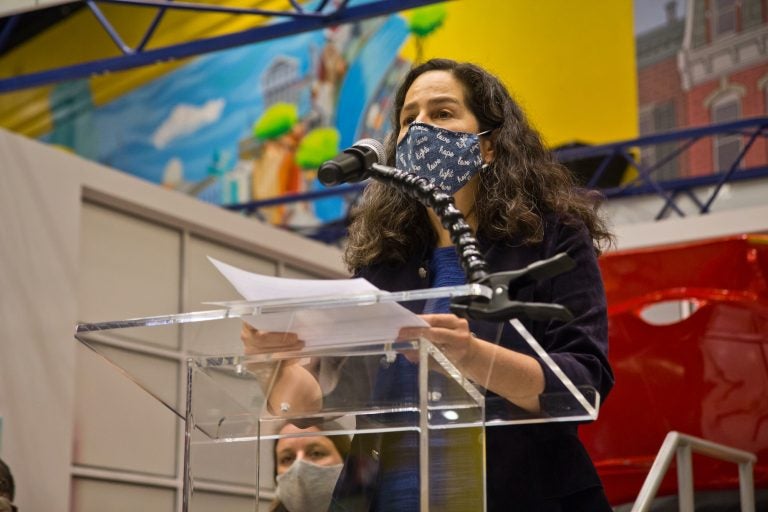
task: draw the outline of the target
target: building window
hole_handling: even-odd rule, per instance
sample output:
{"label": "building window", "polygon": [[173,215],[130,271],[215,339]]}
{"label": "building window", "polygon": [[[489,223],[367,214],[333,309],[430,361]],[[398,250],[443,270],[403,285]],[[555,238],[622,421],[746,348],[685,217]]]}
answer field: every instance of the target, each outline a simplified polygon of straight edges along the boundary
{"label": "building window", "polygon": [[767,83],[764,87],[763,91],[764,107],[764,112],[768,114],[768,85]]}
{"label": "building window", "polygon": [[[715,137],[713,143],[713,149],[714,153],[713,158],[716,173],[727,172],[731,167],[738,156],[742,148],[742,137],[738,134],[723,134]],[[731,94],[715,102],[712,106],[711,110],[712,122],[716,124],[734,121],[740,119],[740,101],[735,95]]]}
{"label": "building window", "polygon": [[762,0],[741,0],[740,9],[741,22],[739,29],[741,32],[763,24],[763,4]]}
{"label": "building window", "polygon": [[[641,147],[641,160],[647,168],[652,169],[652,176],[659,181],[674,179],[679,177],[679,156],[669,159],[671,154],[677,149],[677,144],[673,141]],[[646,135],[671,131],[677,127],[675,106],[674,102],[670,101],[655,106],[640,113],[640,135]],[[656,169],[657,164],[668,159],[668,160]]]}
{"label": "building window", "polygon": [[737,19],[736,0],[716,0],[712,3],[714,9],[713,16],[713,33],[715,38],[730,34],[735,32],[737,27]]}
{"label": "building window", "polygon": [[299,89],[296,85],[300,85],[301,78],[299,75],[299,63],[296,59],[282,56],[276,58],[266,69],[261,78],[261,86],[263,91],[266,108],[276,103],[281,102],[299,104]]}

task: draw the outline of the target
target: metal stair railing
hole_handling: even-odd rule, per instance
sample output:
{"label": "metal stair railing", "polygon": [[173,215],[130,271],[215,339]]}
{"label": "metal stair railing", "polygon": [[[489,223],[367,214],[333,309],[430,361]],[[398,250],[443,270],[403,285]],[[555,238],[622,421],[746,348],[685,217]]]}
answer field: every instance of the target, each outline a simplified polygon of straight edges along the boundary
{"label": "metal stair railing", "polygon": [[694,452],[716,459],[736,463],[739,467],[739,480],[741,512],[755,512],[753,469],[757,457],[752,453],[677,432],[672,431],[667,434],[633,506],[631,512],[648,512],[674,455],[676,455],[678,482],[679,511],[684,512],[694,512],[694,494],[692,456]]}

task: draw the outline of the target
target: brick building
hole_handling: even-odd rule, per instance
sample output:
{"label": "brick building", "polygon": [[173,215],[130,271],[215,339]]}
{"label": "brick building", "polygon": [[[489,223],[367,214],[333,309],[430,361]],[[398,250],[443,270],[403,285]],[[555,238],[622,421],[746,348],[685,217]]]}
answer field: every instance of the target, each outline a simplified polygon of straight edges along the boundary
{"label": "brick building", "polygon": [[[656,133],[678,128],[710,125],[748,117],[763,116],[767,114],[768,73],[768,0],[687,0],[684,5],[685,17],[677,17],[677,3],[672,1],[667,4],[666,24],[637,36],[638,87],[641,134]],[[746,142],[740,134],[725,134],[700,140],[680,159],[657,171],[660,179],[680,176],[695,176],[727,171]],[[750,167],[768,163],[768,150],[764,140],[758,139],[746,157],[746,165]],[[644,149],[643,156],[645,162],[655,162],[671,151],[675,144]]]}

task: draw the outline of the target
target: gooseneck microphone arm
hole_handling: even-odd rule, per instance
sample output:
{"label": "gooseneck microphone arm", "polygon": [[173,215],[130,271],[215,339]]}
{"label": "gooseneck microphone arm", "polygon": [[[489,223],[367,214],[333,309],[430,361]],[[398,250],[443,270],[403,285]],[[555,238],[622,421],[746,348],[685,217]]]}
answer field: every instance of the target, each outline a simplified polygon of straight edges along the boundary
{"label": "gooseneck microphone arm", "polygon": [[414,174],[391,167],[375,163],[368,169],[371,177],[392,187],[432,209],[437,215],[443,227],[448,231],[458,253],[461,265],[467,277],[468,282],[481,284],[491,288],[491,298],[481,297],[458,297],[453,299],[450,306],[451,312],[461,317],[488,320],[505,320],[519,316],[525,316],[534,320],[569,320],[573,318],[569,310],[558,304],[514,301],[518,289],[538,281],[549,278],[573,268],[575,264],[567,254],[561,253],[549,259],[535,262],[521,270],[488,274],[487,264],[479,248],[479,244],[460,210],[455,207],[454,199],[440,190],[425,179]]}
{"label": "gooseneck microphone arm", "polygon": [[371,177],[392,187],[432,209],[438,217],[442,225],[449,233],[451,239],[457,250],[461,265],[470,283],[476,283],[487,277],[487,265],[479,248],[479,244],[472,232],[461,211],[455,207],[454,198],[441,191],[427,180],[412,173],[376,163],[369,168]]}
{"label": "gooseneck microphone arm", "polygon": [[329,186],[352,181],[359,181],[369,177],[386,184],[433,209],[455,246],[468,282],[480,284],[491,289],[491,297],[471,296],[454,298],[451,303],[451,311],[458,316],[486,320],[506,320],[518,316],[525,316],[534,320],[571,320],[572,316],[568,309],[558,304],[523,302],[514,300],[518,290],[535,282],[549,278],[573,268],[575,264],[567,254],[561,253],[549,259],[535,262],[520,270],[489,274],[485,260],[479,248],[479,244],[460,210],[456,208],[453,197],[443,192],[427,180],[412,173],[384,165],[385,155],[383,145],[378,141],[371,139],[363,139],[333,159],[323,164],[319,170],[318,177],[324,185]]}

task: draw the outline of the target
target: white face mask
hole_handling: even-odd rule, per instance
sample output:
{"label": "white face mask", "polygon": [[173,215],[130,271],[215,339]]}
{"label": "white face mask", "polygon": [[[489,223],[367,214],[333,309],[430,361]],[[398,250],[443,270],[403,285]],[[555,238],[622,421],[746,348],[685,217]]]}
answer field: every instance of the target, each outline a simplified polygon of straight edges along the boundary
{"label": "white face mask", "polygon": [[322,466],[297,458],[286,472],[276,478],[277,482],[276,495],[278,500],[291,512],[326,512],[330,504],[334,488],[342,469],[342,464],[330,466]]}

